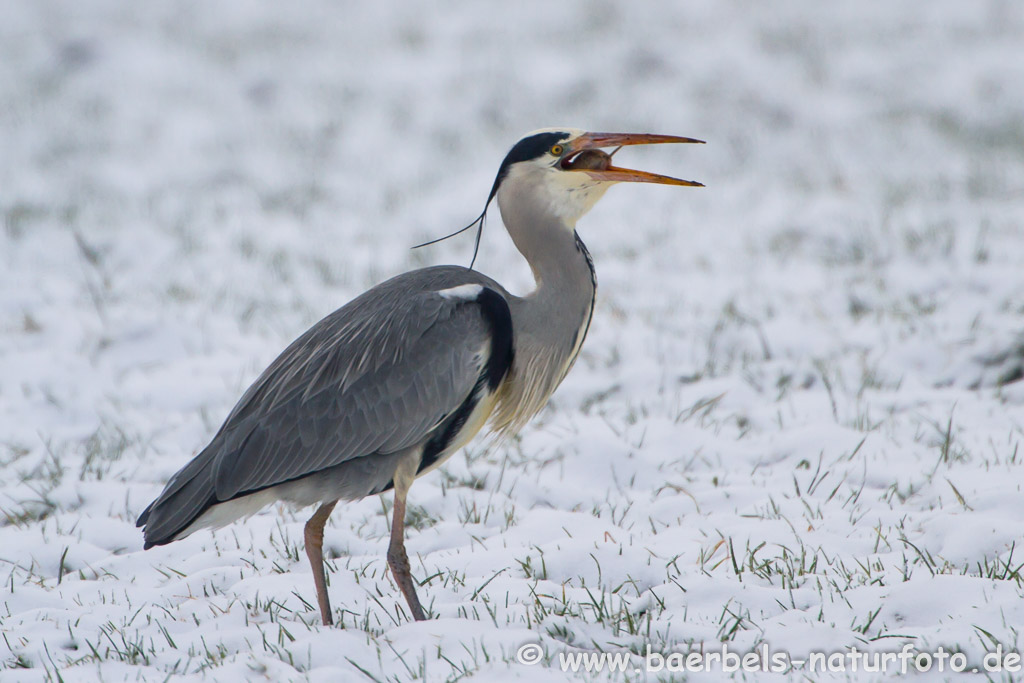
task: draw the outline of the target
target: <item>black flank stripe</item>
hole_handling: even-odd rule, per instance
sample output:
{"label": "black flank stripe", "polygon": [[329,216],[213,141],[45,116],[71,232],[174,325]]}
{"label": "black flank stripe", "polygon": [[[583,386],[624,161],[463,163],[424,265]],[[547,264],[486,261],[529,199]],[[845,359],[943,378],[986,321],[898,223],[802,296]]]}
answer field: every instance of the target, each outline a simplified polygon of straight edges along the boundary
{"label": "black flank stripe", "polygon": [[[437,433],[425,444],[418,470],[420,472],[432,466],[440,456],[454,440],[463,427],[479,401],[486,378],[486,373],[481,375],[469,396],[449,418]],[[387,488],[393,486],[392,480]]]}

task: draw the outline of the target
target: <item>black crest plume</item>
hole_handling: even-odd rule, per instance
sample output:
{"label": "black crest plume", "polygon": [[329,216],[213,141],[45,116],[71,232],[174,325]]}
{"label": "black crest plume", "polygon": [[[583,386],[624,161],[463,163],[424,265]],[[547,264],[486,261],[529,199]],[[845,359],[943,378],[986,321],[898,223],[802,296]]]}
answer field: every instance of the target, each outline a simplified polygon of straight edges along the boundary
{"label": "black crest plume", "polygon": [[437,243],[458,235],[476,226],[477,230],[474,246],[473,256],[469,268],[472,269],[479,251],[479,247],[489,205],[496,195],[501,183],[508,174],[512,164],[533,159],[545,154],[552,146],[567,138],[570,134],[566,132],[544,132],[525,137],[515,144],[507,154],[500,167],[493,184],[483,211],[480,215],[469,224],[447,235],[416,245],[411,248],[416,249]]}

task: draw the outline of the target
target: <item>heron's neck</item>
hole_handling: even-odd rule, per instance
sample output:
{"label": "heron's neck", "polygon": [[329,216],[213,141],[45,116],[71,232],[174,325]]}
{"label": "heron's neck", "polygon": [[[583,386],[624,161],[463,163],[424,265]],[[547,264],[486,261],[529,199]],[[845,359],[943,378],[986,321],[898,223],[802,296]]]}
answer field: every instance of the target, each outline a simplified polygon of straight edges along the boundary
{"label": "heron's neck", "polygon": [[533,220],[520,222],[503,210],[507,228],[517,247],[531,266],[536,282],[535,290],[525,297],[510,297],[509,304],[513,322],[515,355],[512,370],[495,415],[495,426],[500,429],[516,429],[543,407],[573,364],[589,327],[595,301],[596,281],[589,253],[573,229],[554,217],[534,216]]}
{"label": "heron's neck", "polygon": [[525,216],[522,223],[507,223],[510,235],[532,270],[536,285],[535,290],[521,300],[524,312],[528,312],[531,324],[525,329],[550,332],[571,343],[571,338],[590,317],[596,290],[596,278],[590,254],[572,226],[566,225],[558,216]]}

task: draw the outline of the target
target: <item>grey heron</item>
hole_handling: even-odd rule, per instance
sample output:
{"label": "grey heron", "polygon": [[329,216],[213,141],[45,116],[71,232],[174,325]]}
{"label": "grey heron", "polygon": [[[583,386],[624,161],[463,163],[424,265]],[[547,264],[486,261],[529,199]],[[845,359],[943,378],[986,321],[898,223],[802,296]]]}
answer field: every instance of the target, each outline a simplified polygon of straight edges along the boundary
{"label": "grey heron", "polygon": [[512,147],[501,164],[482,213],[474,223],[480,230],[490,202],[496,198],[507,232],[532,269],[537,287],[524,298],[511,294],[496,281],[472,269],[454,266],[429,267],[396,276],[374,287],[320,321],[290,344],[245,392],[208,445],[170,479],[163,491],[140,515],[136,524],[144,527],[145,549],[173,542],[202,528],[222,526],[280,500],[296,506],[319,506],[304,527],[304,543],[312,569],[323,625],[332,624],[322,549],[324,526],[337,502],[395,490],[387,563],[416,621],[426,618],[417,596],[404,543],[406,497],[415,478],[433,470],[464,445],[489,421],[492,432],[511,433],[520,428],[545,405],[574,363],[589,328],[595,303],[596,279],[591,257],[574,226],[615,182],[640,182],[699,187],[700,183],[614,166],[604,148],[646,144],[703,142],[690,138],[663,135],[598,133],[562,128],[531,132]]}

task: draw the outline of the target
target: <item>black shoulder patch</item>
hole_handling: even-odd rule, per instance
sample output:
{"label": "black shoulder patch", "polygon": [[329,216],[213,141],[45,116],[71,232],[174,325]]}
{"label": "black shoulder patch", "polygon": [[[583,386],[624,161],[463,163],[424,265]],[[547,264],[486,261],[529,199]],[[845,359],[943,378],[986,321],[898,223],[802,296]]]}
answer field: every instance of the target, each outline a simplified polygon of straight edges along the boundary
{"label": "black shoulder patch", "polygon": [[566,132],[550,132],[540,133],[523,138],[513,146],[504,159],[500,167],[488,198],[488,203],[494,198],[501,182],[508,173],[512,164],[536,158],[547,152],[552,146],[569,137],[570,133]]}
{"label": "black shoulder patch", "polygon": [[502,296],[492,289],[484,286],[477,298],[485,319],[488,323],[491,335],[491,352],[485,370],[489,390],[493,392],[504,378],[512,364],[514,352],[513,343],[513,332],[511,315],[508,304]]}

